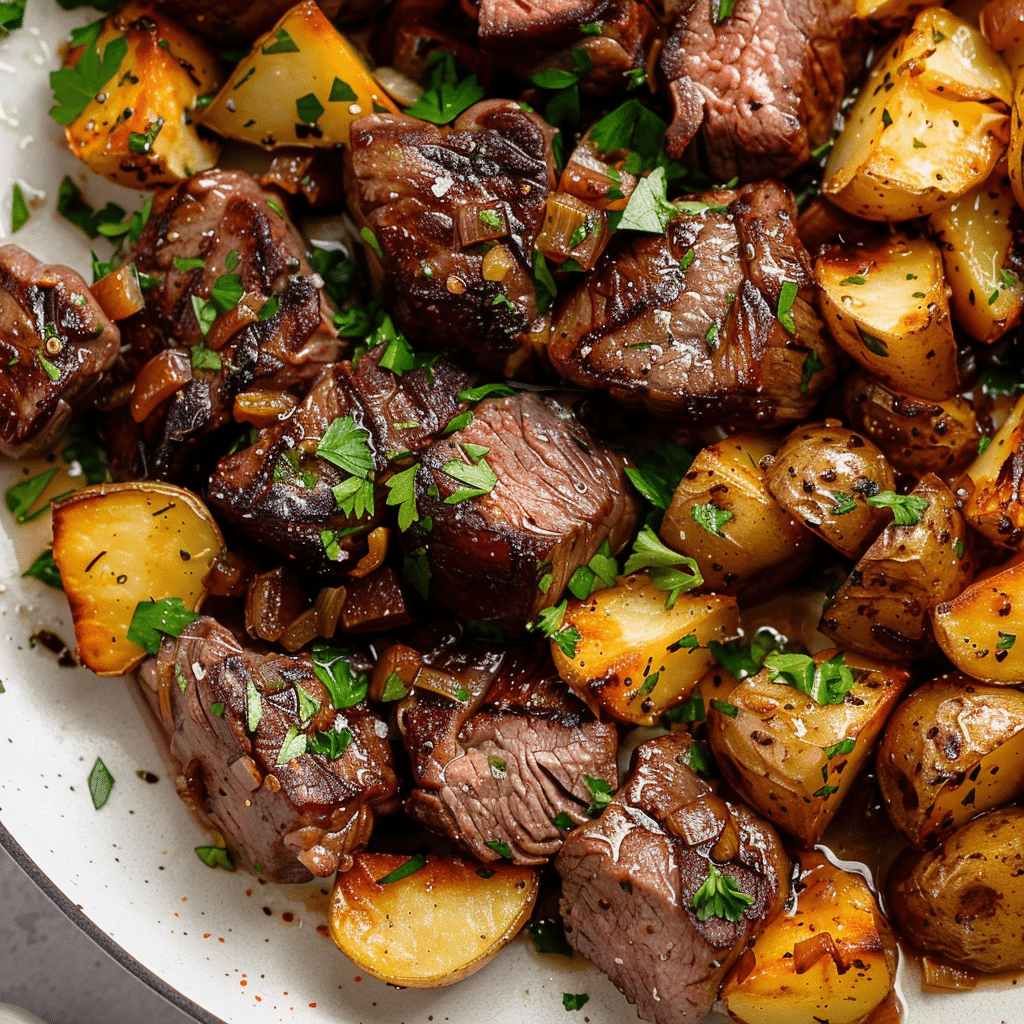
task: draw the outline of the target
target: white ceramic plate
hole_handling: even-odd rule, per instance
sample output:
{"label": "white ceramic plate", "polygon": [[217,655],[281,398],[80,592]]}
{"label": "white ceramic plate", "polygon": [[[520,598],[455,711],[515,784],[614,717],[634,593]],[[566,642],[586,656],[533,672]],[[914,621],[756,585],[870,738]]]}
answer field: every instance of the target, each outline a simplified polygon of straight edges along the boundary
{"label": "white ceramic plate", "polygon": [[[0,840],[65,912],[121,963],[201,1022],[377,1024],[479,1024],[484,1021],[611,1023],[635,1019],[633,1010],[602,975],[582,960],[538,955],[522,936],[477,974],[452,989],[398,991],[363,975],[335,949],[323,928],[327,886],[278,887],[242,873],[205,868],[192,851],[210,840],[179,802],[161,753],[125,680],[100,680],[84,669],[59,667],[57,655],[29,639],[43,628],[71,643],[74,635],[62,596],[20,575],[49,540],[45,521],[19,527],[0,507]],[[0,239],[9,234],[12,182],[40,201],[15,240],[44,261],[68,263],[89,279],[89,241],[55,213],[56,188],[68,173],[96,206],[112,197],[129,211],[139,205],[139,194],[106,185],[78,164],[63,145],[62,131],[49,117],[48,71],[56,66],[55,47],[69,30],[96,17],[91,7],[65,13],[50,0],[31,0],[24,29],[0,44]],[[988,986],[967,995],[922,996],[914,973],[903,981],[911,1024],[929,1024],[954,1018],[963,1024],[1017,1024],[1024,1019],[1024,993],[1007,985]],[[109,802],[98,812],[92,806],[86,778],[100,756],[116,780]],[[45,466],[0,463],[0,489]],[[562,993],[588,992],[589,1001],[580,1013],[566,1019]],[[136,773],[153,773],[160,781],[149,784]]]}

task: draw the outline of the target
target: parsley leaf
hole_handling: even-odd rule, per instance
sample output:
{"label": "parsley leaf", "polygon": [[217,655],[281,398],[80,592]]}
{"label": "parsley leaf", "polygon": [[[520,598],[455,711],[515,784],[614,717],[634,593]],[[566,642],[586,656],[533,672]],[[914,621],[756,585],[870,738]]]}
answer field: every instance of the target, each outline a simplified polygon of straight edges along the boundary
{"label": "parsley leaf", "polygon": [[398,506],[398,519],[399,529],[404,532],[409,529],[413,522],[419,519],[419,514],[416,501],[415,488],[415,480],[417,472],[420,468],[419,463],[415,463],[406,469],[389,477],[385,482],[388,492],[386,502],[387,506]]}
{"label": "parsley leaf", "polygon": [[460,82],[452,53],[445,50],[435,50],[428,56],[427,67],[429,85],[412,106],[406,109],[407,114],[438,125],[448,124],[464,111],[484,97],[484,89],[479,85],[476,74],[472,74]]}
{"label": "parsley leaf", "polygon": [[563,993],[563,1006],[566,1011],[579,1011],[589,1000],[589,995],[586,993]]}
{"label": "parsley leaf", "polygon": [[830,493],[835,502],[835,506],[831,511],[833,516],[837,517],[845,515],[855,511],[857,507],[856,501],[849,493],[839,491]]}
{"label": "parsley leaf", "polygon": [[769,670],[771,680],[780,680],[807,694],[817,703],[823,705],[834,705],[841,704],[854,682],[853,672],[845,663],[842,651],[826,661],[818,663],[808,655],[775,652],[764,658],[764,667]]}
{"label": "parsley leaf", "polygon": [[314,93],[311,92],[300,97],[296,101],[296,109],[298,120],[307,125],[313,126],[323,114],[325,109]]}
{"label": "parsley leaf", "polygon": [[582,638],[576,626],[563,627],[564,619],[568,604],[566,599],[558,604],[542,609],[534,622],[528,625],[528,630],[535,630],[552,639],[568,658],[574,658],[576,654],[576,646]]}
{"label": "parsley leaf", "polygon": [[[16,181],[12,187],[11,227],[12,233],[17,233],[30,218],[30,211],[21,187]],[[0,13],[4,5],[0,3]]]}
{"label": "parsley leaf", "polygon": [[382,885],[391,884],[401,880],[417,872],[426,866],[426,858],[421,854],[414,854],[401,865],[381,878],[376,880],[376,885]]}
{"label": "parsley leaf", "polygon": [[612,555],[609,541],[606,539],[595,554],[586,565],[579,567],[570,578],[567,585],[570,592],[578,599],[584,600],[592,593],[615,585],[619,570],[618,563]]}
{"label": "parsley leaf", "polygon": [[298,758],[307,752],[308,740],[307,735],[299,730],[297,726],[290,726],[285,736],[275,762],[275,766],[283,766]]}
{"label": "parsley leaf", "polygon": [[802,376],[800,386],[800,391],[805,394],[809,389],[810,384],[814,375],[824,369],[825,365],[816,351],[812,349],[805,359],[802,369]]}
{"label": "parsley leaf", "polygon": [[331,761],[339,759],[347,749],[353,738],[349,729],[344,728],[340,730],[318,731],[309,737],[307,748],[309,752],[319,754],[326,757]]}
{"label": "parsley leaf", "polygon": [[26,0],[11,0],[11,2],[0,3],[0,38],[22,27]]}
{"label": "parsley leaf", "polygon": [[265,55],[269,55],[296,52],[300,52],[300,48],[285,29],[279,28],[272,42],[261,47],[261,53]]}
{"label": "parsley leaf", "polygon": [[50,73],[49,80],[56,104],[50,109],[50,116],[60,125],[67,126],[77,119],[93,99],[116,74],[128,50],[127,40],[121,35],[108,42],[101,57],[96,44],[102,24],[101,19],[96,25],[95,36],[87,41],[79,58],[74,66],[62,68]]}
{"label": "parsley leaf", "polygon": [[[568,957],[572,957],[573,951],[565,936],[564,927],[561,918],[545,918],[527,923],[526,930],[533,943],[535,950],[539,953],[555,953]],[[574,826],[570,818],[567,830]]]}
{"label": "parsley leaf", "polygon": [[109,224],[119,224],[126,212],[115,204],[108,202],[102,210],[96,211],[82,199],[80,191],[69,176],[65,176],[59,185],[56,203],[58,213],[71,223],[78,227],[90,238],[95,238],[100,234],[99,226]]}
{"label": "parsley leaf", "polygon": [[23,577],[34,578],[54,589],[62,590],[63,586],[61,576],[52,554],[52,549],[47,548],[38,555],[28,569],[22,575]]}
{"label": "parsley leaf", "polygon": [[635,467],[626,467],[625,471],[628,478],[641,495],[657,508],[667,510],[670,506],[676,487],[692,462],[692,457],[686,449],[666,439],[654,450],[646,449],[634,453]]}
{"label": "parsley leaf", "polygon": [[784,328],[791,334],[795,334],[796,328],[792,308],[799,289],[795,282],[787,280],[782,282],[777,312],[777,318]]}
{"label": "parsley leaf", "polygon": [[101,759],[97,757],[88,777],[89,792],[95,809],[100,810],[108,800],[115,782],[113,777]]}
{"label": "parsley leaf", "polygon": [[785,637],[768,627],[761,627],[747,645],[740,640],[731,640],[724,643],[709,641],[708,650],[723,668],[739,680],[755,675],[759,672],[768,654],[783,649],[786,643]]}
{"label": "parsley leaf", "polygon": [[469,465],[458,459],[452,459],[442,467],[442,472],[467,486],[459,489],[444,499],[446,504],[456,504],[468,499],[489,494],[497,483],[497,478],[487,462],[483,459],[474,465]]}
{"label": "parsley leaf", "polygon": [[57,474],[59,469],[54,467],[28,479],[23,480],[9,488],[4,495],[8,509],[17,523],[24,524],[34,520],[50,509],[50,500],[33,511],[35,504]]}
{"label": "parsley leaf", "polygon": [[351,414],[333,420],[317,446],[316,454],[322,458],[353,476],[363,480],[369,480],[374,470],[374,461],[369,445],[370,431],[356,424]]}
{"label": "parsley leaf", "polygon": [[628,100],[607,114],[590,129],[589,136],[599,153],[606,154],[625,149],[635,152],[639,159],[638,172],[654,170],[662,156],[662,141],[668,124],[639,100],[635,98]]}
{"label": "parsley leaf", "polygon": [[354,706],[365,698],[369,682],[369,676],[366,672],[355,672],[345,659],[350,653],[348,649],[324,642],[313,643],[310,651],[315,675],[329,693],[333,707],[339,711]]}
{"label": "parsley leaf", "polygon": [[867,503],[875,508],[887,507],[891,509],[896,524],[905,526],[918,524],[924,511],[929,507],[929,503],[926,499],[913,495],[899,495],[889,489],[866,498]]}
{"label": "parsley leaf", "polygon": [[742,917],[745,909],[751,906],[754,901],[753,897],[741,891],[735,880],[719,871],[715,864],[709,861],[709,873],[707,879],[693,895],[689,906],[696,912],[699,921],[704,922],[713,917],[737,923]]}
{"label": "parsley leaf", "polygon": [[587,816],[593,818],[599,817],[603,810],[610,804],[613,793],[612,784],[603,779],[598,779],[584,773],[583,779],[591,795],[592,801],[586,812]]}
{"label": "parsley leaf", "polygon": [[734,512],[721,508],[712,502],[702,504],[695,504],[691,506],[691,518],[699,526],[706,531],[717,536],[724,536],[721,527],[734,518]]}
{"label": "parsley leaf", "polygon": [[663,235],[669,222],[681,212],[680,208],[667,200],[667,186],[666,173],[664,167],[658,167],[645,178],[640,179],[626,206],[619,224],[619,230],[631,230]]}
{"label": "parsley leaf", "polygon": [[225,848],[214,845],[195,847],[195,853],[204,864],[211,868],[220,867],[228,871],[234,872],[235,868],[229,852]]}
{"label": "parsley leaf", "polygon": [[664,545],[649,526],[644,526],[638,535],[631,554],[625,565],[625,573],[630,574],[644,569],[648,570],[653,586],[668,593],[666,608],[671,609],[679,595],[701,585],[704,581],[697,564],[693,559],[676,552]]}
{"label": "parsley leaf", "polygon": [[200,617],[198,613],[186,608],[182,599],[177,597],[170,597],[165,599],[139,602],[134,611],[127,633],[127,639],[141,647],[150,654],[156,654],[159,649],[162,635],[177,637],[190,624]]}

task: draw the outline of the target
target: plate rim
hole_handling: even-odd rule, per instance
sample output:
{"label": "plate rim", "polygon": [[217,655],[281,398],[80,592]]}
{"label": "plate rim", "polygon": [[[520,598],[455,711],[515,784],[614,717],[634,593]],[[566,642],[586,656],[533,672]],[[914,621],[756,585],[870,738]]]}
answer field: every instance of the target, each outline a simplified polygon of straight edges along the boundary
{"label": "plate rim", "polygon": [[114,939],[100,928],[76,905],[67,896],[33,860],[0,819],[0,845],[10,856],[17,866],[73,925],[125,970],[172,1005],[184,1012],[199,1024],[227,1024],[220,1018],[215,1016],[166,982],[130,954]]}

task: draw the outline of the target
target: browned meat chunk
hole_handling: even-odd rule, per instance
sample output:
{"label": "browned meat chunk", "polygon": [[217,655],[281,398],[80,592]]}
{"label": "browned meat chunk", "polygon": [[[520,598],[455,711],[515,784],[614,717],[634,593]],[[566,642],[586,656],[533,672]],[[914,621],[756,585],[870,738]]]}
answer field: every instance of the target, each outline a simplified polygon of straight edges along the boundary
{"label": "browned meat chunk", "polygon": [[44,265],[16,244],[0,246],[0,453],[17,458],[45,451],[58,440],[73,415],[84,410],[99,381],[118,356],[120,333],[95,302],[84,280],[71,268],[60,265]]}
{"label": "browned meat chunk", "polygon": [[[208,825],[222,834],[236,860],[258,871],[261,877],[276,882],[303,882],[312,876],[325,878],[349,865],[349,854],[368,841],[376,810],[391,809],[397,786],[385,725],[358,696],[366,693],[357,658],[328,647],[315,661],[308,654],[284,655],[244,648],[229,630],[205,616],[188,627],[177,640],[164,642],[157,660],[141,673],[142,688],[170,738],[170,753],[180,766],[179,793]],[[333,695],[321,678],[332,680]]]}
{"label": "browned meat chunk", "polygon": [[[626,486],[621,458],[593,439],[574,417],[554,402],[526,392],[511,398],[485,400],[476,407],[471,424],[424,451],[415,486],[420,519],[410,534],[424,545],[430,566],[430,596],[465,619],[498,620],[515,632],[545,607],[557,603],[574,571],[591,559],[606,539],[616,554],[631,536],[638,509]],[[431,521],[431,530],[423,529],[424,517]]]}
{"label": "browned meat chunk", "polygon": [[[682,731],[643,743],[635,752],[633,773],[599,819],[571,832],[555,862],[563,881],[561,908],[569,943],[598,966],[636,1007],[639,1017],[654,1024],[681,1024],[699,1019],[711,1010],[721,981],[756,930],[757,922],[781,908],[788,893],[788,861],[774,829],[741,806],[732,805],[714,794],[712,787],[690,768],[687,750],[693,741]],[[730,901],[730,917],[706,916],[691,904],[714,871],[731,880],[743,899]]]}
{"label": "browned meat chunk", "polygon": [[697,157],[716,180],[757,180],[770,175],[786,176],[810,158],[812,149],[829,140],[840,104],[863,64],[863,49],[858,45],[851,0],[737,0],[734,11],[716,24],[713,18],[716,4],[703,0],[683,0],[661,58],[661,69],[668,83],[676,114],[665,139],[668,153],[678,160],[693,140]]}
{"label": "browned meat chunk", "polygon": [[[672,219],[664,236],[621,233],[602,257],[592,274],[558,308],[548,353],[555,368],[575,384],[604,389],[626,406],[644,408],[657,415],[697,423],[767,426],[807,418],[821,392],[832,382],[834,361],[814,309],[809,257],[796,234],[796,206],[787,187],[771,181],[737,190],[723,190],[689,198],[706,212],[681,213]],[[777,317],[785,290],[792,307],[781,311],[788,327]]]}
{"label": "browned meat chunk", "polygon": [[178,477],[200,438],[231,422],[234,399],[246,391],[304,390],[325,365],[339,357],[339,344],[317,281],[303,257],[301,243],[274,197],[243,172],[211,170],[188,179],[154,199],[151,213],[139,241],[126,255],[143,275],[156,279],[146,290],[146,308],[122,324],[122,336],[129,349],[125,376],[136,379],[127,410],[122,408],[108,432],[116,443],[111,455],[118,473],[129,477]]}
{"label": "browned meat chunk", "polygon": [[[394,466],[394,457],[403,452],[416,453],[441,436],[447,424],[464,408],[457,395],[468,386],[470,377],[448,360],[438,360],[428,369],[411,370],[399,375],[378,366],[385,349],[382,345],[361,357],[355,369],[349,361],[336,364],[322,376],[292,416],[284,423],[263,429],[251,446],[220,460],[209,482],[209,503],[250,537],[289,559],[320,571],[348,565],[362,554],[364,535],[384,518],[386,493],[381,482]],[[366,471],[374,478],[368,494],[371,510],[362,514],[354,503],[349,512],[343,511],[332,489],[353,478],[351,461],[347,470],[316,453],[333,422],[350,416],[356,444],[367,453]],[[324,531],[338,539],[336,544],[324,544]]]}
{"label": "browned meat chunk", "polygon": [[411,117],[375,114],[353,123],[351,134],[352,181],[349,204],[373,232],[383,257],[378,264],[396,323],[409,339],[437,346],[468,348],[483,365],[496,370],[515,369],[525,344],[520,337],[537,313],[532,271],[535,240],[545,218],[547,192],[555,186],[550,127],[512,101],[493,100],[477,104],[457,118],[450,132]]}
{"label": "browned meat chunk", "polygon": [[[164,12],[206,37],[235,45],[252,40],[272,27],[295,4],[295,0],[199,0],[156,0]],[[319,6],[330,19],[345,24],[368,18],[383,5],[381,0],[317,0]]]}
{"label": "browned meat chunk", "polygon": [[528,40],[549,37],[553,34],[576,28],[582,24],[595,22],[609,5],[608,0],[589,0],[583,3],[564,0],[480,0],[478,7],[479,15],[479,37],[482,44],[488,46],[511,43],[518,45]]}
{"label": "browned meat chunk", "polygon": [[542,864],[560,849],[565,830],[583,823],[593,796],[584,776],[602,780],[615,789],[617,736],[614,726],[599,723],[558,677],[545,647],[531,650],[470,653],[439,648],[423,657],[426,672],[436,681],[439,674],[450,678],[454,698],[416,686],[413,696],[400,706],[399,719],[416,786],[405,805],[409,815],[457,841],[484,862],[510,855],[517,864]]}

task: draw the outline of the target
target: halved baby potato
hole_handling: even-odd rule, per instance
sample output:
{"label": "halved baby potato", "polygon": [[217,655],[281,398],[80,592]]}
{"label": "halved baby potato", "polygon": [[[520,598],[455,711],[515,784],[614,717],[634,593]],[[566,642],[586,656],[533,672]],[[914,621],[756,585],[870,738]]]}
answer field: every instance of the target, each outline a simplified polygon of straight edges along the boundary
{"label": "halved baby potato", "polygon": [[1024,792],[1024,694],[1014,688],[986,686],[960,674],[950,674],[925,684],[900,703],[887,724],[878,751],[877,774],[880,790],[894,824],[918,850],[932,847],[980,813],[1006,804]]}
{"label": "halved baby potato", "polygon": [[188,611],[198,611],[207,593],[202,581],[225,545],[217,523],[197,496],[174,485],[156,482],[136,482],[120,484],[102,484],[84,489],[53,506],[53,553],[70,604],[79,654],[85,665],[101,676],[120,676],[134,669],[147,653],[126,637],[136,608],[140,603],[178,597]]}
{"label": "halved baby potato", "polygon": [[221,135],[269,149],[280,146],[329,147],[348,144],[350,124],[358,118],[378,111],[396,113],[399,109],[369,71],[355,47],[335,29],[314,0],[304,0],[287,12],[273,28],[254,42],[251,53],[236,66],[230,78],[202,115],[202,123]]}
{"label": "halved baby potato", "polygon": [[886,1000],[894,984],[898,957],[896,940],[865,878],[837,867],[816,851],[799,853],[799,885],[793,907],[771,917],[726,978],[720,996],[727,1014],[740,1024],[853,1024],[864,1020],[868,1014]]}
{"label": "halved baby potato", "polygon": [[976,679],[1001,684],[1016,684],[1024,682],[1024,556],[1018,555],[999,571],[978,580],[952,599],[936,606],[932,612],[934,634],[940,648],[957,669]]}
{"label": "halved baby potato", "polygon": [[571,658],[553,639],[550,647],[560,676],[590,707],[627,723],[652,725],[663,711],[689,697],[703,674],[715,662],[707,647],[710,641],[722,642],[737,635],[738,609],[734,598],[716,595],[679,595],[671,609],[666,608],[666,593],[656,588],[646,574],[638,573],[620,578],[615,586],[597,591],[585,600],[569,600],[563,629],[576,628],[580,637]]}
{"label": "halved baby potato", "polygon": [[929,214],[945,202],[963,194],[989,177],[1008,142],[1012,82],[1006,65],[975,28],[938,6],[919,12],[912,25],[875,62],[826,164],[822,192],[841,208],[870,220],[898,221]]}
{"label": "halved baby potato", "polygon": [[955,395],[960,388],[957,351],[948,304],[948,292],[939,247],[927,239],[894,234],[854,248],[830,247],[815,264],[815,277],[821,288],[821,309],[834,338],[847,353],[873,375],[895,389],[922,398],[942,401]]}
{"label": "halved baby potato", "polygon": [[362,969],[385,982],[402,987],[435,987],[455,983],[484,966],[527,922],[538,893],[539,875],[530,869],[497,862],[484,867],[475,861],[456,856],[409,857],[404,855],[362,852],[355,855],[353,866],[336,877],[329,909],[330,934],[337,947]]}
{"label": "halved baby potato", "polygon": [[[117,183],[137,189],[172,184],[192,174],[213,167],[221,150],[218,142],[199,136],[192,118],[200,98],[217,90],[223,80],[222,63],[209,47],[162,14],[145,4],[133,3],[106,19],[95,45],[100,55],[106,55],[110,45],[123,38],[127,50],[114,75],[64,130],[70,148],[91,170]],[[64,68],[76,67],[85,49],[81,46],[69,49]]]}

